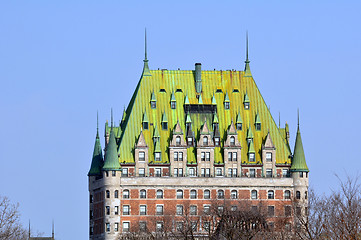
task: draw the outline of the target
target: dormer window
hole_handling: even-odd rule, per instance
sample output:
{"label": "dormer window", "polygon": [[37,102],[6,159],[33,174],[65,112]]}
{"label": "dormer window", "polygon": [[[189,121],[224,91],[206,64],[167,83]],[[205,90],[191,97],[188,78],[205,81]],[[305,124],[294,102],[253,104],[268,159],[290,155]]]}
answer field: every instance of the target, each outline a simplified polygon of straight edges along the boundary
{"label": "dormer window", "polygon": [[225,102],[224,104],[225,110],[229,110],[230,108],[230,102]]}
{"label": "dormer window", "polygon": [[166,122],[162,122],[162,130],[168,130],[168,123]]}
{"label": "dormer window", "polygon": [[255,153],[249,153],[249,162],[255,162]]}
{"label": "dormer window", "polygon": [[208,146],[208,138],[209,137],[205,136],[203,138],[203,146]]}
{"label": "dormer window", "polygon": [[215,137],[214,139],[215,143],[215,146],[220,146],[220,138],[219,137]]}
{"label": "dormer window", "polygon": [[255,125],[256,131],[260,131],[261,129],[261,123],[256,123]]}
{"label": "dormer window", "polygon": [[151,107],[152,109],[156,109],[156,101],[151,101]]}
{"label": "dormer window", "polygon": [[161,161],[161,153],[159,152],[155,152],[155,161]]}
{"label": "dormer window", "polygon": [[232,136],[230,138],[230,145],[233,146],[235,145],[235,138],[236,137]]}
{"label": "dormer window", "polygon": [[176,109],[176,101],[171,101],[171,109]]}
{"label": "dormer window", "polygon": [[247,141],[248,146],[251,142],[252,140],[252,138],[248,138],[246,139]]}
{"label": "dormer window", "polygon": [[178,136],[176,138],[176,145],[181,145],[181,138],[182,137]]}
{"label": "dormer window", "polygon": [[244,102],[244,108],[245,110],[249,110],[250,108],[250,103],[248,102]]}
{"label": "dormer window", "polygon": [[242,130],[242,123],[236,123],[236,126],[237,130],[240,130],[238,131]]}
{"label": "dormer window", "polygon": [[149,123],[147,122],[143,122],[142,125],[143,130],[148,130],[149,128]]}
{"label": "dormer window", "polygon": [[271,152],[267,152],[266,155],[266,161],[268,162],[272,162],[272,153]]}
{"label": "dormer window", "polygon": [[192,137],[188,137],[187,140],[187,144],[188,146],[192,146],[193,144],[193,138]]}

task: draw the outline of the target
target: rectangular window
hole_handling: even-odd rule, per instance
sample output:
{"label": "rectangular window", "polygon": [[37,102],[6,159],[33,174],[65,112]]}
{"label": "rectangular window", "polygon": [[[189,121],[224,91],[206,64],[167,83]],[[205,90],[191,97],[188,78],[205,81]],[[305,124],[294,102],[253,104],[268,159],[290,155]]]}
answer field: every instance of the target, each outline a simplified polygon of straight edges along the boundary
{"label": "rectangular window", "polygon": [[209,230],[210,232],[210,222],[206,221],[204,222],[203,223],[204,230],[208,232]]}
{"label": "rectangular window", "polygon": [[193,144],[193,139],[194,138],[191,137],[187,138],[187,144],[188,146],[192,146]]}
{"label": "rectangular window", "polygon": [[238,123],[236,124],[237,126],[237,130],[242,130],[242,123]]}
{"label": "rectangular window", "polygon": [[147,229],[147,223],[144,221],[140,221],[139,224],[139,229],[141,232],[145,232]]}
{"label": "rectangular window", "polygon": [[115,172],[113,169],[112,174],[113,177],[116,176],[116,170]]}
{"label": "rectangular window", "polygon": [[205,152],[201,152],[201,161],[205,161]]}
{"label": "rectangular window", "polygon": [[269,217],[273,217],[274,215],[274,206],[268,206],[268,215]]}
{"label": "rectangular window", "polygon": [[176,230],[179,232],[183,231],[183,222],[176,222]]}
{"label": "rectangular window", "polygon": [[129,205],[123,205],[123,215],[130,215],[130,209]]}
{"label": "rectangular window", "polygon": [[228,168],[228,177],[232,177],[233,173],[233,169],[232,168]]}
{"label": "rectangular window", "polygon": [[151,101],[151,108],[154,109],[156,108],[156,101]]}
{"label": "rectangular window", "polygon": [[222,169],[220,168],[216,168],[216,176],[222,176]]}
{"label": "rectangular window", "polygon": [[155,154],[155,161],[161,161],[161,153],[157,152]]}
{"label": "rectangular window", "polygon": [[249,176],[252,178],[256,177],[255,176],[255,169],[250,169],[249,172]]}
{"label": "rectangular window", "polygon": [[110,206],[106,206],[106,215],[110,215]]}
{"label": "rectangular window", "polygon": [[119,223],[115,223],[114,230],[116,232],[120,231],[119,230]]}
{"label": "rectangular window", "polygon": [[302,178],[303,178],[303,172],[299,172],[299,177]]}
{"label": "rectangular window", "polygon": [[176,214],[179,215],[183,215],[183,206],[181,205],[177,205],[176,208]]}
{"label": "rectangular window", "polygon": [[233,156],[232,154],[233,158],[233,161],[237,161],[237,152],[233,152]]}
{"label": "rectangular window", "polygon": [[195,176],[195,169],[193,168],[189,168],[188,172],[189,170],[189,176]]}
{"label": "rectangular window", "polygon": [[181,168],[179,168],[179,177],[183,177],[183,169]]}
{"label": "rectangular window", "polygon": [[237,168],[234,168],[233,171],[233,176],[232,174],[233,177],[237,177]]}
{"label": "rectangular window", "polygon": [[197,230],[197,222],[196,221],[192,221],[191,223],[192,231],[196,232]]}
{"label": "rectangular window", "polygon": [[171,101],[171,109],[176,109],[176,102],[175,101]]}
{"label": "rectangular window", "polygon": [[145,168],[139,168],[138,172],[139,170],[139,175],[140,177],[144,177],[145,175]]}
{"label": "rectangular window", "polygon": [[174,152],[174,161],[178,161],[178,152]]}
{"label": "rectangular window", "polygon": [[272,153],[268,152],[266,154],[266,160],[267,162],[271,162],[272,160]]}
{"label": "rectangular window", "polygon": [[174,168],[174,177],[178,177],[178,169],[176,168]]}
{"label": "rectangular window", "polygon": [[193,205],[191,206],[190,207],[190,215],[197,215],[197,206]]}
{"label": "rectangular window", "polygon": [[156,225],[156,231],[163,231],[163,222],[157,222]]}
{"label": "rectangular window", "polygon": [[161,177],[161,168],[155,168],[155,176],[157,177]]}
{"label": "rectangular window", "polygon": [[159,215],[163,215],[163,205],[157,205],[156,208],[156,214]]}
{"label": "rectangular window", "polygon": [[206,168],[205,170],[206,172],[205,173],[205,177],[210,177],[210,168]]}
{"label": "rectangular window", "polygon": [[266,176],[267,178],[271,178],[272,176],[272,169],[266,169]]}
{"label": "rectangular window", "polygon": [[123,232],[129,232],[130,230],[130,223],[128,222],[123,222]]}
{"label": "rectangular window", "polygon": [[289,174],[289,170],[287,169],[283,169],[282,172],[283,177],[290,177]]}
{"label": "rectangular window", "polygon": [[232,161],[232,152],[228,152],[228,161]]}
{"label": "rectangular window", "polygon": [[149,129],[149,125],[148,122],[143,122],[143,130],[148,130]]}
{"label": "rectangular window", "polygon": [[256,123],[255,126],[257,131],[260,131],[261,129],[261,123]]}
{"label": "rectangular window", "polygon": [[119,213],[119,206],[115,206],[115,215],[118,215]]}
{"label": "rectangular window", "polygon": [[210,205],[204,205],[203,210],[204,214],[209,214],[210,212]]}
{"label": "rectangular window", "polygon": [[246,102],[244,103],[244,107],[247,111],[250,107],[250,103],[249,102]]}
{"label": "rectangular window", "polygon": [[128,177],[128,168],[122,168],[122,177]]}
{"label": "rectangular window", "polygon": [[139,153],[139,161],[145,161],[145,152],[141,151]]}
{"label": "rectangular window", "polygon": [[162,124],[162,130],[167,130],[168,128],[168,123],[166,122],[162,122],[161,126]]}
{"label": "rectangular window", "polygon": [[140,205],[140,215],[146,215],[147,213],[146,205]]}
{"label": "rectangular window", "polygon": [[292,210],[291,206],[284,206],[285,214],[285,216],[291,216],[291,212]]}
{"label": "rectangular window", "polygon": [[226,110],[230,109],[230,103],[229,102],[225,102],[224,105]]}
{"label": "rectangular window", "polygon": [[249,162],[255,162],[255,154],[253,153],[249,153]]}
{"label": "rectangular window", "polygon": [[215,146],[220,146],[220,138],[216,137],[215,140]]}
{"label": "rectangular window", "polygon": [[210,152],[206,152],[206,161],[210,161]]}
{"label": "rectangular window", "polygon": [[205,168],[201,168],[201,177],[205,177]]}
{"label": "rectangular window", "polygon": [[178,159],[179,161],[183,161],[183,152],[179,152],[178,155]]}
{"label": "rectangular window", "polygon": [[106,223],[106,232],[110,232],[110,223]]}

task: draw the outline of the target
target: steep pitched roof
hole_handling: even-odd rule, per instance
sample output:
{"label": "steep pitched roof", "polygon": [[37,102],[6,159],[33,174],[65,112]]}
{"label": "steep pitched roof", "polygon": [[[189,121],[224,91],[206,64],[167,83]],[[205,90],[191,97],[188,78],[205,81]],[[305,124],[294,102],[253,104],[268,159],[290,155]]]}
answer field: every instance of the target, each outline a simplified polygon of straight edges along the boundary
{"label": "steep pitched roof", "polygon": [[92,176],[101,175],[101,170],[103,163],[103,158],[100,140],[99,137],[99,132],[97,128],[97,130],[96,138],[95,142],[92,160],[91,167],[88,173],[88,176]]}
{"label": "steep pitched roof", "polygon": [[116,141],[115,140],[115,135],[113,129],[110,130],[109,142],[107,146],[106,154],[103,167],[103,170],[119,170],[121,169],[118,158]]}
{"label": "steep pitched roof", "polygon": [[292,160],[291,171],[295,172],[300,171],[310,172],[309,171],[309,170],[306,163],[304,151],[302,142],[301,135],[299,127],[298,127],[297,131],[295,144],[294,153]]}

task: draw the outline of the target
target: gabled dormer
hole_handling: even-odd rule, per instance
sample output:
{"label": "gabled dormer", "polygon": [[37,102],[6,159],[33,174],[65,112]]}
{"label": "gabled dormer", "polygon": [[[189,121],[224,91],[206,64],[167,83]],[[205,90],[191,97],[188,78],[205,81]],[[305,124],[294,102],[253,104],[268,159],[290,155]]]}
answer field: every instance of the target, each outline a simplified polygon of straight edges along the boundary
{"label": "gabled dormer", "polygon": [[213,120],[213,131],[214,135],[213,133],[214,144],[217,148],[218,147],[221,145],[220,140],[219,122],[219,121],[216,113],[214,113]]}
{"label": "gabled dormer", "polygon": [[254,163],[256,162],[255,153],[254,144],[252,139],[248,145],[248,152],[247,152],[249,163]]}
{"label": "gabled dormer", "polygon": [[143,115],[142,124],[142,129],[145,130],[149,130],[149,122],[146,111],[145,111]]}
{"label": "gabled dormer", "polygon": [[236,123],[236,127],[237,131],[241,131],[243,126],[242,118],[241,117],[240,113],[237,114]]}
{"label": "gabled dormer", "polygon": [[171,109],[176,109],[176,101],[175,97],[174,92],[172,92],[171,97],[170,103]]}
{"label": "gabled dormer", "polygon": [[212,137],[212,132],[209,130],[208,125],[206,119],[202,127],[201,128],[199,142],[198,140],[197,146],[202,147],[214,146],[213,140]]}
{"label": "gabled dormer", "polygon": [[212,105],[216,105],[217,104],[216,99],[214,94],[213,93],[212,101]]}
{"label": "gabled dormer", "polygon": [[228,93],[227,91],[225,96],[224,103],[224,108],[225,110],[229,110],[230,108],[230,100],[228,94]]}
{"label": "gabled dormer", "polygon": [[229,177],[235,177],[239,176],[239,172],[241,161],[241,145],[238,139],[237,131],[233,121],[232,121],[227,130],[227,136],[225,141],[223,151],[224,149],[224,166],[226,171],[225,174]]}
{"label": "gabled dormer", "polygon": [[164,111],[162,118],[161,124],[162,128],[162,130],[168,130],[168,120],[165,112]]}
{"label": "gabled dormer", "polygon": [[170,143],[170,147],[186,147],[186,143],[184,139],[183,129],[182,131],[179,121],[177,121],[177,123],[174,128],[173,130],[173,134],[172,139]]}
{"label": "gabled dormer", "polygon": [[274,144],[272,140],[270,132],[268,132],[268,133],[263,144],[262,145],[262,157],[263,169],[263,173],[265,173],[265,177],[273,177],[277,176],[276,169],[276,149]]}
{"label": "gabled dormer", "polygon": [[[146,169],[148,165],[147,165],[149,160],[148,159],[149,148],[146,142],[145,138],[143,134],[143,131],[141,131],[139,135],[138,140],[135,146],[134,152],[135,156],[134,155],[136,167],[138,169]],[[136,176],[139,176],[139,174],[143,175],[146,171],[139,173],[139,170],[136,174]]]}
{"label": "gabled dormer", "polygon": [[162,158],[161,154],[160,141],[156,141],[158,142],[155,142],[154,155],[154,161],[157,162],[161,162]]}
{"label": "gabled dormer", "polygon": [[246,135],[247,144],[248,144],[253,141],[253,133],[251,128],[250,125],[247,131],[247,137]]}
{"label": "gabled dormer", "polygon": [[237,131],[235,126],[233,122],[234,121],[232,121],[228,128],[227,133],[227,137],[225,142],[223,147],[240,148],[240,142],[238,140]]}
{"label": "gabled dormer", "polygon": [[259,111],[257,111],[255,119],[255,127],[256,131],[261,131],[261,123],[260,116],[258,112]]}
{"label": "gabled dormer", "polygon": [[247,90],[244,96],[244,101],[243,102],[244,108],[245,110],[249,110],[250,108],[250,102],[247,92]]}
{"label": "gabled dormer", "polygon": [[157,105],[156,98],[154,91],[154,89],[151,95],[150,106],[151,104],[151,109],[156,109]]}
{"label": "gabled dormer", "polygon": [[154,128],[153,138],[153,142],[155,143],[159,141],[160,137],[160,135],[156,124]]}

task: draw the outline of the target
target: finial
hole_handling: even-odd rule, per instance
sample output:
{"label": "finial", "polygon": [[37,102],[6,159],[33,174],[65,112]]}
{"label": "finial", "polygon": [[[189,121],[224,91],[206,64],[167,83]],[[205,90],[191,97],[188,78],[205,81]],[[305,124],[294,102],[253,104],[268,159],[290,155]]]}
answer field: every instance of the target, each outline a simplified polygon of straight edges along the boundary
{"label": "finial", "polygon": [[298,124],[297,123],[299,129],[299,107],[297,110]]}
{"label": "finial", "polygon": [[144,62],[145,62],[149,61],[147,59],[147,36],[146,27],[145,29],[145,57]]}
{"label": "finial", "polygon": [[28,236],[29,234],[29,240],[31,236],[30,223],[30,218],[29,221],[29,231]]}
{"label": "finial", "polygon": [[113,111],[111,107],[111,129],[113,129]]}
{"label": "finial", "polygon": [[54,240],[54,220],[52,220],[52,237]]}
{"label": "finial", "polygon": [[249,63],[248,52],[248,30],[246,33],[246,63]]}

